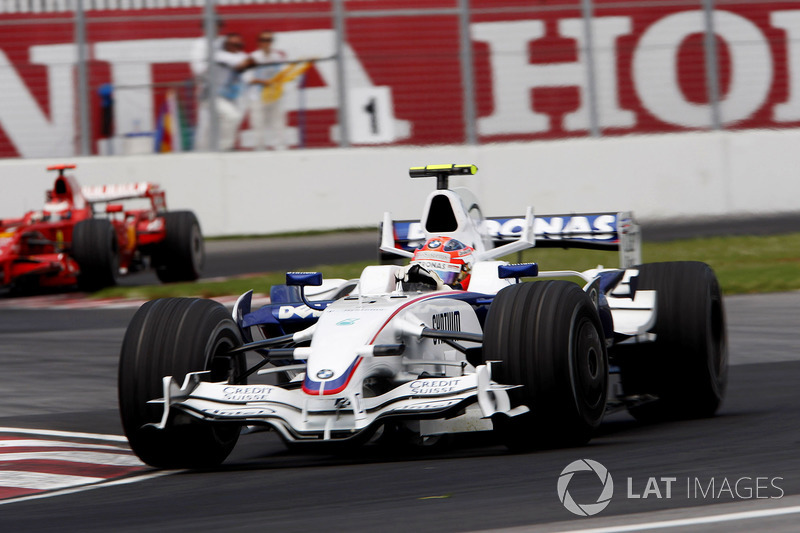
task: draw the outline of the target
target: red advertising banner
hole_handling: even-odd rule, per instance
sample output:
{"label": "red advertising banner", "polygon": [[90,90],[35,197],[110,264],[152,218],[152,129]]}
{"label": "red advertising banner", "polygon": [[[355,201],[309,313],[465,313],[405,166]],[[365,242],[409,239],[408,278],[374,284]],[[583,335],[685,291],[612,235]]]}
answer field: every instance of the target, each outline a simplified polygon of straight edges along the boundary
{"label": "red advertising banner", "polygon": [[[312,59],[314,65],[285,91],[282,99],[290,147],[334,147],[340,143],[337,115],[340,105],[337,61],[343,61],[349,136],[352,144],[446,144],[466,142],[464,58],[473,58],[476,137],[480,143],[587,136],[594,130],[602,135],[684,131],[711,128],[783,128],[800,126],[800,1],[750,2],[717,0],[709,13],[699,0],[650,1],[594,0],[588,20],[581,1],[472,0],[469,11],[470,51],[460,50],[459,1],[352,0],[345,3],[344,51],[337,57],[333,5],[327,1],[238,0],[235,6],[218,2],[217,11],[225,22],[222,32],[240,32],[249,51],[257,47],[257,34],[267,29],[275,32],[275,45],[291,59]],[[193,43],[202,36],[202,4],[195,0],[86,0],[92,147],[104,136],[118,139],[117,153],[139,136],[155,135],[167,92],[177,93],[189,148],[195,113],[195,90],[189,65]],[[79,142],[75,22],[67,0],[0,0],[0,157],[53,157],[75,155]],[[243,119],[237,139],[238,149],[252,149],[252,133],[248,118]],[[98,92],[103,86],[113,88],[113,107]]]}

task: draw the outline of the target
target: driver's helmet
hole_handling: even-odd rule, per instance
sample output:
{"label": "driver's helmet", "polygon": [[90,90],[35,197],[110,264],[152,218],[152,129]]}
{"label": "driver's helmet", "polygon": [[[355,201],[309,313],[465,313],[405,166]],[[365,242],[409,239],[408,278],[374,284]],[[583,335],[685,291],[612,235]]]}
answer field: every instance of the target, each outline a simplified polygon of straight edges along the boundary
{"label": "driver's helmet", "polygon": [[429,239],[419,248],[415,251],[411,263],[412,265],[417,264],[429,271],[434,272],[440,277],[443,283],[452,287],[458,284],[464,289],[468,288],[472,263],[474,262],[473,249],[456,239],[448,237],[434,237]]}
{"label": "driver's helmet", "polygon": [[44,208],[43,210],[47,213],[58,213],[66,211],[70,208],[70,197],[66,182],[62,177],[56,179],[53,189],[46,191],[46,196]]}

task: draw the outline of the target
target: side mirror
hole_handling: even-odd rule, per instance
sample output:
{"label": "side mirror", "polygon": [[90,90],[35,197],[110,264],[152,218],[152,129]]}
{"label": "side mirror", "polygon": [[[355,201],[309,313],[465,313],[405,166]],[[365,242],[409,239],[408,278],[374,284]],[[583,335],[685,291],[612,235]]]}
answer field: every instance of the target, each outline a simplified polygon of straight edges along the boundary
{"label": "side mirror", "polygon": [[538,276],[538,263],[524,263],[522,264],[516,264],[502,265],[498,266],[498,273],[499,277],[505,279],[512,278],[519,279],[523,277],[534,277]]}
{"label": "side mirror", "polygon": [[306,297],[304,291],[304,286],[318,286],[322,285],[323,275],[319,272],[310,273],[296,272],[286,273],[286,286],[300,286],[300,296],[303,303],[309,308],[320,311],[325,309],[328,305],[320,305],[311,303]]}
{"label": "side mirror", "polygon": [[323,277],[321,272],[290,272],[286,274],[286,285],[291,286],[298,286],[302,287],[307,286],[321,286],[323,281]]}

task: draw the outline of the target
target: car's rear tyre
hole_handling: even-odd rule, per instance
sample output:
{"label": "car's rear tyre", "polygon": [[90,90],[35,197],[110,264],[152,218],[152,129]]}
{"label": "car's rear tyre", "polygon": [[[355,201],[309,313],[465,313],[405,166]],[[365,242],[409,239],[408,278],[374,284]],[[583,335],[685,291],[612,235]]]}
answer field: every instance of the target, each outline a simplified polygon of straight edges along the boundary
{"label": "car's rear tyre", "polygon": [[619,360],[623,390],[626,395],[650,394],[657,396],[657,400],[629,408],[629,412],[640,421],[658,421],[667,419],[700,418],[713,415],[721,404],[726,389],[728,360],[724,306],[718,281],[713,271],[707,264],[699,262],[667,262],[640,265],[637,290],[656,290],[656,307],[655,342],[627,347],[623,345],[615,349],[614,357]]}
{"label": "car's rear tyre", "polygon": [[608,359],[600,320],[596,308],[588,295],[576,284],[564,281],[540,281],[513,285],[501,290],[494,299],[485,323],[483,348],[484,360],[502,361],[492,366],[492,379],[498,383],[524,386],[510,391],[512,405],[526,405],[531,412],[512,418],[497,414],[492,421],[502,440],[512,449],[529,449],[537,447],[585,445],[601,421],[605,411],[608,382]]}
{"label": "car's rear tyre", "polygon": [[74,226],[72,240],[72,256],[78,264],[80,269],[77,281],[79,288],[84,291],[95,291],[107,287],[115,285],[119,271],[119,248],[116,234],[110,221],[102,219],[88,219],[79,222]]}
{"label": "car's rear tyre", "polygon": [[233,358],[226,355],[230,349],[242,344],[240,332],[223,305],[209,300],[183,298],[166,298],[148,302],[137,311],[128,327],[122,344],[118,381],[119,403],[123,428],[133,451],[147,464],[161,468],[200,468],[218,465],[227,457],[237,441],[242,426],[234,423],[213,424],[197,420],[185,414],[173,412],[164,430],[145,425],[160,421],[163,412],[163,404],[148,404],[147,401],[163,397],[162,378],[171,375],[181,384],[187,372],[210,371],[207,380],[216,382],[234,379],[243,373],[246,362],[241,354]]}
{"label": "car's rear tyre", "polygon": [[163,214],[166,235],[163,241],[158,244],[153,255],[153,261],[159,281],[166,282],[194,281],[200,277],[204,265],[205,257],[204,241],[198,220],[192,211],[174,211]]}

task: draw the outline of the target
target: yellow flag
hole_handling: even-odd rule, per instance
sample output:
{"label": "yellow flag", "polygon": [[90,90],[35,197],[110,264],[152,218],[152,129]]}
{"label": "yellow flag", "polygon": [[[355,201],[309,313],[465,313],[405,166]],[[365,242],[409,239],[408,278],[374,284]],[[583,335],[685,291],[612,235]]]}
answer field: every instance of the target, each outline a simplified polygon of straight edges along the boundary
{"label": "yellow flag", "polygon": [[312,64],[311,60],[302,62],[290,64],[285,67],[269,80],[269,84],[264,86],[262,92],[262,103],[270,103],[278,100],[283,95],[283,85],[292,81],[309,69]]}

